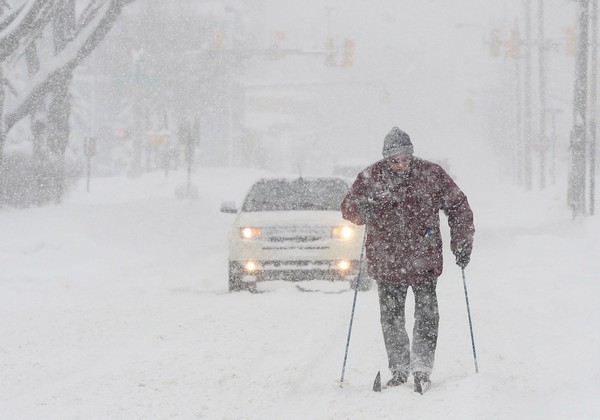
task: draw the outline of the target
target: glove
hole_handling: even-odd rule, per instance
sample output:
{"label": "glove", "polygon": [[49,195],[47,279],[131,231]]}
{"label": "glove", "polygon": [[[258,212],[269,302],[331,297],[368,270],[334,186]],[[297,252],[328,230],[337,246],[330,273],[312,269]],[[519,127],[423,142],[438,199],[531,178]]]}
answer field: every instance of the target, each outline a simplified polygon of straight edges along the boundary
{"label": "glove", "polygon": [[372,200],[368,199],[358,202],[356,206],[356,210],[359,215],[364,218],[366,218],[370,217],[373,212],[374,208],[374,204]]}
{"label": "glove", "polygon": [[470,261],[470,253],[468,250],[461,248],[457,248],[457,249],[455,253],[456,260],[456,264],[462,269],[466,268]]}

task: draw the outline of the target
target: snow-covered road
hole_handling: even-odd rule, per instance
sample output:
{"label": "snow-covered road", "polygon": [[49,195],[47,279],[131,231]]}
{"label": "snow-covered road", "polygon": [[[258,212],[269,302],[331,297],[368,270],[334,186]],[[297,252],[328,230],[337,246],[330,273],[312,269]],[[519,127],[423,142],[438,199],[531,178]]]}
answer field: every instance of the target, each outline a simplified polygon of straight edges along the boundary
{"label": "snow-covered road", "polygon": [[[440,334],[432,390],[423,397],[412,392],[412,384],[378,394],[370,390],[378,369],[387,378],[385,351],[379,327],[376,290],[359,294],[344,389],[335,384],[340,375],[353,293],[301,293],[290,283],[276,282],[260,286],[269,293],[226,293],[226,234],[232,217],[218,212],[220,201],[241,198],[258,171],[204,169],[195,175],[201,197],[194,201],[175,200],[174,191],[183,174],[152,174],[136,179],[94,178],[90,195],[80,184],[63,205],[24,210],[0,209],[0,419],[166,419],[265,419],[416,418],[437,419],[600,419],[600,362],[599,259],[600,223],[593,218],[572,222],[558,191],[525,193],[500,185],[482,187],[462,184],[476,213],[476,247],[467,275],[480,372],[475,375],[460,271],[446,253],[446,268],[438,287],[441,316]],[[342,290],[335,285],[316,283],[324,291]]]}

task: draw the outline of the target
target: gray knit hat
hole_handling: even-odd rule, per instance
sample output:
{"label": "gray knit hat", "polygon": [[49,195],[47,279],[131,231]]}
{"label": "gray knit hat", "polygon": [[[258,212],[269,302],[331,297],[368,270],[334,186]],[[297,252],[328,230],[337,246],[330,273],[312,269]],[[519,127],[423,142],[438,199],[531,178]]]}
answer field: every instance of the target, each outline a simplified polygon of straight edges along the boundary
{"label": "gray knit hat", "polygon": [[386,158],[402,153],[406,153],[413,154],[414,152],[413,145],[408,134],[401,130],[397,127],[393,127],[390,132],[386,136],[384,141],[383,152],[383,157]]}

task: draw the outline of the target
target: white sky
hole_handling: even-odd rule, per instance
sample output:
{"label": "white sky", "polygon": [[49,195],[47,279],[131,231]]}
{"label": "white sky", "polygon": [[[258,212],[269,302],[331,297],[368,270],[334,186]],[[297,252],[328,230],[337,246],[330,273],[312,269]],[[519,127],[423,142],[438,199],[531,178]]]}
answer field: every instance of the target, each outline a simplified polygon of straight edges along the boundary
{"label": "white sky", "polygon": [[[291,48],[322,48],[328,35],[341,44],[347,37],[356,41],[355,66],[340,77],[376,83],[390,100],[378,110],[378,118],[368,123],[368,130],[355,142],[369,144],[366,150],[369,156],[378,157],[381,137],[394,125],[398,125],[415,138],[417,155],[448,156],[458,151],[471,153],[482,146],[473,142],[489,143],[488,133],[483,129],[481,115],[471,115],[464,111],[469,100],[480,108],[493,97],[509,93],[514,78],[513,60],[490,57],[488,46],[492,28],[500,28],[503,39],[507,38],[511,27],[519,21],[523,37],[524,1],[499,1],[489,2],[460,0],[456,1],[382,1],[376,2],[312,1],[304,2],[282,1],[267,1],[265,32],[285,31],[286,37],[282,45]],[[572,96],[573,58],[564,54],[564,29],[575,22],[574,2],[564,0],[546,1],[546,37],[562,43],[556,50],[548,54],[548,105],[565,109],[559,121],[562,139],[567,139],[570,122],[569,102]],[[537,57],[533,55],[533,104],[537,105]],[[537,2],[532,2],[532,35],[537,36]],[[355,121],[365,111],[357,104],[347,121]],[[538,113],[534,110],[534,122]]]}

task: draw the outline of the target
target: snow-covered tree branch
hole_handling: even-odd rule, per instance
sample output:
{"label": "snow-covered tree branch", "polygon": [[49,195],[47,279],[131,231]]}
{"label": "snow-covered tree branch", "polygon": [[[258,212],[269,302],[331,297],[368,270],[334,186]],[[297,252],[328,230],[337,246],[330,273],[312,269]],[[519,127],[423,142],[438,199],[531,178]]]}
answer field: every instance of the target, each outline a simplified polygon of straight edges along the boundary
{"label": "snow-covered tree branch", "polygon": [[56,0],[28,0],[21,3],[16,10],[6,16],[0,23],[0,63],[5,60],[22,45],[32,38],[38,32],[50,21],[52,15],[52,11],[56,4]]}
{"label": "snow-covered tree branch", "polygon": [[11,2],[3,1],[0,6],[0,76],[3,82],[0,86],[0,171],[6,136],[18,122],[29,116],[32,139],[33,159],[40,168],[44,167],[47,173],[52,173],[50,181],[46,175],[36,175],[36,179],[41,179],[40,188],[48,189],[50,184],[54,184],[53,199],[60,200],[64,189],[64,155],[70,132],[69,121],[71,110],[71,103],[69,89],[74,69],[97,47],[114,25],[123,7],[132,0],[16,0]]}
{"label": "snow-covered tree branch", "polygon": [[94,18],[90,20],[81,28],[75,38],[65,46],[63,50],[40,66],[40,70],[32,77],[27,86],[11,103],[6,105],[4,112],[4,126],[6,131],[10,130],[14,124],[27,115],[31,108],[32,104],[38,100],[59,81],[68,76],[79,63],[91,53],[109,31],[117,18],[125,2],[124,0],[111,0],[104,2],[95,14]]}

